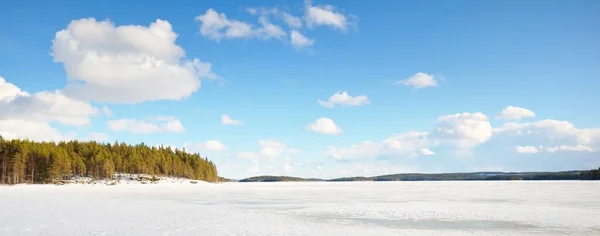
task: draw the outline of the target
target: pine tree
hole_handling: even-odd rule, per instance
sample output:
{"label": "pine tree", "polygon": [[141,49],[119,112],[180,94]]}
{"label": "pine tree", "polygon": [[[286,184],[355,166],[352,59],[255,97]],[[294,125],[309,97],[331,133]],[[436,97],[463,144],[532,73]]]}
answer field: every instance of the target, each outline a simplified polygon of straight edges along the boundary
{"label": "pine tree", "polygon": [[117,172],[121,173],[144,174],[184,177],[214,182],[218,180],[216,166],[206,158],[202,158],[199,154],[191,154],[181,150],[175,150],[165,147],[150,147],[144,144],[130,145],[124,143],[104,144],[93,142],[85,142],[73,141],[56,143],[52,142],[35,142],[27,140],[5,140],[0,135],[0,183],[6,184],[29,183],[47,183],[56,182],[73,175],[97,178],[110,178]]}

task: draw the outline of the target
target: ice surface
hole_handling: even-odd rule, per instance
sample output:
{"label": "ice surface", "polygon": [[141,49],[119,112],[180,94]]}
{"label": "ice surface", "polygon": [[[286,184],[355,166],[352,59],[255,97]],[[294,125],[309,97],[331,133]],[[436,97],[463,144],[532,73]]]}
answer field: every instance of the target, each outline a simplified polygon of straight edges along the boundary
{"label": "ice surface", "polygon": [[233,183],[213,184],[205,183],[191,184],[185,181],[164,181],[159,184],[77,185],[39,185],[0,186],[0,235],[240,235],[447,235],[600,235],[600,182],[571,181],[457,182],[348,182],[338,183],[324,182],[302,183]]}

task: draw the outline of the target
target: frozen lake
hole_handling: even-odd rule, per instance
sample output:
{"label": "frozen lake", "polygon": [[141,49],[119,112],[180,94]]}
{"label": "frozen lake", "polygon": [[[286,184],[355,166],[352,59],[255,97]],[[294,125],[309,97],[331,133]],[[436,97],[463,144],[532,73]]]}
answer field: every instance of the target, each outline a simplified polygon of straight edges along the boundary
{"label": "frozen lake", "polygon": [[239,235],[466,235],[600,235],[600,182],[559,181],[545,182],[531,181],[491,182],[356,182],[334,183],[269,183],[177,184],[135,185],[121,184],[116,186],[82,185],[52,186],[48,185],[0,187],[0,235]]}

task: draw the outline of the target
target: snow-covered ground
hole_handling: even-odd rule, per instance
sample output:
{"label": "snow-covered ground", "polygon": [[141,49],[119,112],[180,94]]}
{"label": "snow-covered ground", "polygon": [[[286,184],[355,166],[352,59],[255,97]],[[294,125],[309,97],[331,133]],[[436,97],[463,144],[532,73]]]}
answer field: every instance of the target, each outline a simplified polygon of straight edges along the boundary
{"label": "snow-covered ground", "polygon": [[202,182],[195,184],[184,181],[164,181],[158,184],[120,184],[112,186],[96,184],[0,186],[0,235],[255,235],[498,235],[600,235],[600,182],[559,181],[551,182],[388,182],[304,183],[234,183],[212,184]]}

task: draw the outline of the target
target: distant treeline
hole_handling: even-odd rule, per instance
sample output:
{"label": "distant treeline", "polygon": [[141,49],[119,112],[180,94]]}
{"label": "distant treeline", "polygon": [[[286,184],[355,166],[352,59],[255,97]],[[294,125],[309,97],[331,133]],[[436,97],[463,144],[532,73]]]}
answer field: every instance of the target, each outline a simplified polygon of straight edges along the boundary
{"label": "distant treeline", "polygon": [[306,179],[297,177],[281,176],[256,176],[258,177],[253,177],[245,179],[239,180],[239,182],[294,182],[309,181]]}
{"label": "distant treeline", "polygon": [[584,180],[600,180],[600,168],[599,168],[595,170],[585,171],[580,173],[579,179]]}
{"label": "distant treeline", "polygon": [[73,141],[56,143],[52,142],[37,142],[26,140],[5,140],[0,136],[0,184],[37,183],[50,183],[76,176],[89,177],[97,179],[111,179],[114,173],[142,174],[179,177],[215,182],[219,180],[216,166],[210,161],[197,154],[191,154],[181,150],[173,150],[167,147],[150,147],[144,144],[130,145],[123,143],[105,144],[94,142],[85,142]]}
{"label": "distant treeline", "polygon": [[371,177],[350,177],[331,179],[306,179],[297,177],[281,176],[258,176],[240,180],[240,182],[286,182],[293,181],[297,182],[312,181],[327,181],[334,182],[357,181],[483,181],[506,180],[600,180],[600,167],[598,170],[582,171],[545,172],[486,172],[464,173],[450,173],[430,174],[414,173],[387,175]]}

